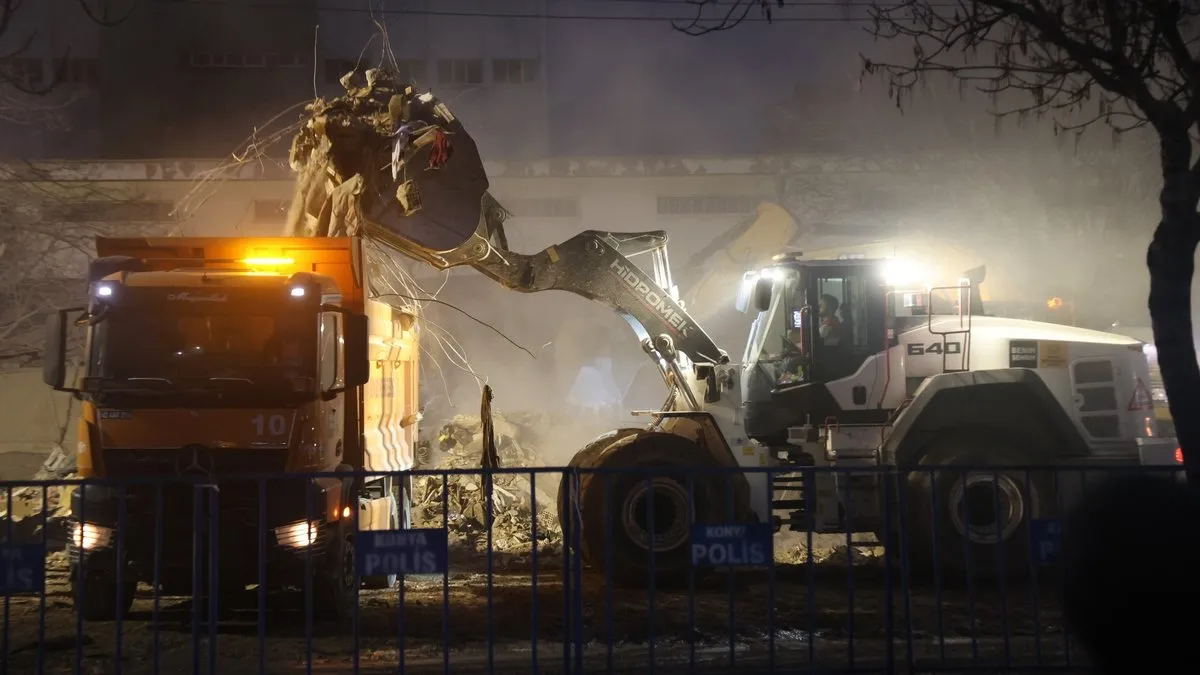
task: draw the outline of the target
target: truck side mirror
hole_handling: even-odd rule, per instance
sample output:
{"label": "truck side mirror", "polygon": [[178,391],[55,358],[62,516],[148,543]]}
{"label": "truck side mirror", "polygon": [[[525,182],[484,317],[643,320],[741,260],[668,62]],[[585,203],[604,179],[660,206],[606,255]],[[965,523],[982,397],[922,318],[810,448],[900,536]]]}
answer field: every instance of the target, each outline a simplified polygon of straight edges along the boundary
{"label": "truck side mirror", "polygon": [[368,382],[370,375],[370,364],[368,339],[369,335],[369,324],[367,315],[347,313],[344,317],[344,383],[347,388],[361,386]]}
{"label": "truck side mirror", "polygon": [[756,283],[754,290],[754,303],[756,311],[761,312],[765,312],[770,308],[774,283],[772,279],[765,277],[760,277]]}
{"label": "truck side mirror", "polygon": [[83,311],[83,308],[72,308],[57,311],[48,318],[46,325],[46,337],[43,355],[43,376],[44,382],[55,390],[74,393],[78,393],[77,389],[66,387],[65,383],[67,375],[66,350],[67,342],[67,329],[72,323],[67,320],[69,314]]}

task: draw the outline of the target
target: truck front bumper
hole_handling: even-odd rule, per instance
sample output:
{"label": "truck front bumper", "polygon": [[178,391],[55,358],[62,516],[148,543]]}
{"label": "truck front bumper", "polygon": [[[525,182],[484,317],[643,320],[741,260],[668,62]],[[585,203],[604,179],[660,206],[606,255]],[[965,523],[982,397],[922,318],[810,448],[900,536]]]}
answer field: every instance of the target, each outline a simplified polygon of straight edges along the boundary
{"label": "truck front bumper", "polygon": [[[124,566],[124,574],[146,584],[157,580],[168,591],[191,588],[196,577],[207,580],[209,571],[215,566],[222,586],[240,587],[264,582],[273,587],[303,586],[311,574],[336,563],[335,542],[354,521],[341,519],[342,512],[326,513],[322,487],[315,485],[307,503],[302,489],[296,494],[269,494],[266,500],[259,499],[258,484],[223,483],[218,486],[197,487],[189,484],[164,486],[160,495],[158,486],[113,487],[94,484],[73,493],[68,554],[73,568],[111,573]],[[124,563],[118,564],[118,550]]]}

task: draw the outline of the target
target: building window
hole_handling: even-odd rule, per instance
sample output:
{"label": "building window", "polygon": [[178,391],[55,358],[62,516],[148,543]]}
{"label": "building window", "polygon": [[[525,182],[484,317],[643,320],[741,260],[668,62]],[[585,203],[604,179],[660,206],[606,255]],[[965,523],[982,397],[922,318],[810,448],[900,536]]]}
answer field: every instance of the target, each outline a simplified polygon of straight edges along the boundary
{"label": "building window", "polygon": [[301,52],[293,54],[263,53],[259,52],[233,53],[193,52],[186,51],[181,53],[181,64],[187,66],[195,68],[298,68],[311,66],[311,55]]}
{"label": "building window", "polygon": [[11,58],[4,64],[5,75],[18,85],[28,88],[39,88],[45,83],[45,66],[42,59],[34,58]]}
{"label": "building window", "polygon": [[267,199],[253,201],[253,220],[256,223],[281,224],[286,220],[289,208],[289,204],[287,200]]}
{"label": "building window", "polygon": [[344,59],[325,59],[325,81],[330,84],[337,84],[344,75],[356,69],[356,62]]}
{"label": "building window", "polygon": [[76,84],[93,84],[99,81],[99,59],[93,58],[69,58],[64,62],[60,62],[61,71],[59,76],[61,82]]}
{"label": "building window", "polygon": [[482,68],[483,70],[482,59],[445,59],[437,61],[438,84],[461,85],[483,84]]}
{"label": "building window", "polygon": [[498,83],[518,84],[536,82],[539,76],[539,62],[535,59],[493,59],[493,80]]}
{"label": "building window", "polygon": [[397,59],[395,64],[396,70],[396,75],[401,82],[413,84],[423,83],[426,79],[426,65],[424,61],[415,59]]}
{"label": "building window", "polygon": [[311,52],[298,52],[289,54],[269,53],[265,54],[265,60],[267,68],[307,68],[313,65]]}
{"label": "building window", "polygon": [[62,204],[59,219],[64,222],[129,223],[169,222],[173,220],[171,213],[175,205],[169,201],[156,201],[130,200],[129,201],[77,202]]}
{"label": "building window", "polygon": [[[412,84],[424,82],[426,74],[425,62],[415,59],[397,59],[395,63],[395,73],[399,81]],[[339,83],[342,76],[349,72],[357,70],[362,72],[374,66],[364,64],[360,66],[356,61],[344,59],[325,59],[325,79],[327,83],[334,84]]]}
{"label": "building window", "polygon": [[662,215],[692,215],[705,214],[709,215],[732,214],[744,215],[753,212],[765,199],[759,196],[739,195],[695,195],[691,196],[659,196],[657,202],[657,214]]}
{"label": "building window", "polygon": [[520,199],[503,202],[503,206],[511,212],[514,217],[535,218],[577,218],[580,214],[578,200],[574,198],[532,198],[530,199]]}

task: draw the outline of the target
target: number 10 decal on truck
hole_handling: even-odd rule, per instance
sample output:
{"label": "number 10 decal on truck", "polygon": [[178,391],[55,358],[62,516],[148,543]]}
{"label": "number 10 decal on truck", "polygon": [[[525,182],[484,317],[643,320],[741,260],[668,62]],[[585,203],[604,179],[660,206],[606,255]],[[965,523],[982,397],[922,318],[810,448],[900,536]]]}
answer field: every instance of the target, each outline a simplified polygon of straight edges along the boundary
{"label": "number 10 decal on truck", "polygon": [[[57,390],[71,392],[82,401],[76,462],[81,476],[113,480],[76,490],[72,498],[71,576],[75,601],[88,620],[104,620],[129,611],[137,582],[158,583],[161,593],[202,596],[205,589],[225,592],[264,582],[267,588],[312,587],[315,610],[337,620],[350,616],[356,599],[354,530],[394,530],[408,527],[408,488],[388,474],[363,479],[335,474],[354,471],[397,472],[412,469],[416,438],[417,372],[416,315],[371,298],[361,240],[349,238],[201,238],[97,239],[98,257],[89,268],[89,306],[57,313],[49,322],[45,380]],[[66,349],[69,331],[85,331],[84,368],[68,380]],[[370,586],[391,585],[395,577],[364,577]],[[315,479],[292,474],[332,473]]]}

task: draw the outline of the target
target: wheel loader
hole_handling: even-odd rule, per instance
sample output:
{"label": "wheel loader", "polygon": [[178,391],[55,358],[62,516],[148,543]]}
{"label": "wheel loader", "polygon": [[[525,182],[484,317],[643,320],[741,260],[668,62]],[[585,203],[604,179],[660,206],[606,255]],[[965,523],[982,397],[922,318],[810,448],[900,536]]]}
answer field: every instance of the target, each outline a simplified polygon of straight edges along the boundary
{"label": "wheel loader", "polygon": [[[671,277],[664,232],[620,233],[588,230],[532,255],[509,251],[503,229],[505,210],[491,195],[478,151],[462,124],[439,99],[372,69],[363,85],[347,73],[347,97],[309,106],[310,117],[293,143],[292,164],[299,175],[289,233],[301,236],[360,236],[440,270],[467,265],[515,292],[566,291],[606,304],[626,320],[670,392],[645,427],[617,429],[594,440],[576,454],[560,494],[560,515],[579,540],[584,561],[622,583],[678,580],[691,563],[690,524],[758,523],[819,532],[869,532],[886,538],[902,513],[912,549],[954,568],[967,559],[999,576],[1025,564],[1031,524],[1058,516],[1058,487],[1047,471],[1027,475],[1018,468],[1073,464],[1138,464],[1139,448],[1175,443],[1158,437],[1142,343],[1135,339],[1072,327],[984,316],[979,289],[984,269],[935,287],[911,259],[858,257],[813,259],[784,253],[728,291],[754,319],[742,359],[735,364],[684,308]],[[956,481],[949,471],[921,471],[933,465],[970,469]],[[996,547],[1007,547],[1009,563],[997,562]],[[632,261],[638,256],[650,259],[649,273]]]}

